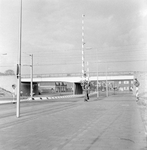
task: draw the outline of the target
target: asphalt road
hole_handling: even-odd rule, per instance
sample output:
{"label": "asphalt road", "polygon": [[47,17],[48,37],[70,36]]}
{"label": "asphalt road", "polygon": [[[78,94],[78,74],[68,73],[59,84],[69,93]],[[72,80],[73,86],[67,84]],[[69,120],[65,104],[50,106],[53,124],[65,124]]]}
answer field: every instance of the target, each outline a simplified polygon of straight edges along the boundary
{"label": "asphalt road", "polygon": [[147,150],[143,124],[137,107],[135,99],[131,94],[120,94],[118,95],[114,95],[107,98],[97,99],[95,96],[91,97],[89,102],[83,102],[83,98],[58,99],[56,102],[50,101],[39,101],[21,102],[21,117],[16,119],[15,113],[16,105],[10,104],[4,105],[0,105],[0,150]]}

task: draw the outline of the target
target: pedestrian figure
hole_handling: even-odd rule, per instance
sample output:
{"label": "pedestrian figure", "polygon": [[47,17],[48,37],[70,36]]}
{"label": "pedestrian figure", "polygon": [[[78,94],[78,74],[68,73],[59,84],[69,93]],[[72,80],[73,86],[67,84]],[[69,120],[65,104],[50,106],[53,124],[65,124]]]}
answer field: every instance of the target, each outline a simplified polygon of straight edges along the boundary
{"label": "pedestrian figure", "polygon": [[13,98],[12,103],[15,104],[15,99],[16,95],[15,90],[16,86],[14,85],[12,85],[13,91],[12,92],[12,96]]}
{"label": "pedestrian figure", "polygon": [[83,89],[85,93],[84,101],[88,101],[89,99],[90,84],[87,82],[86,83],[84,86],[84,89]]}
{"label": "pedestrian figure", "polygon": [[134,84],[136,88],[136,98],[138,102],[139,98],[139,94],[138,92],[139,90],[139,86],[140,84],[138,80],[137,79],[136,77],[134,80]]}

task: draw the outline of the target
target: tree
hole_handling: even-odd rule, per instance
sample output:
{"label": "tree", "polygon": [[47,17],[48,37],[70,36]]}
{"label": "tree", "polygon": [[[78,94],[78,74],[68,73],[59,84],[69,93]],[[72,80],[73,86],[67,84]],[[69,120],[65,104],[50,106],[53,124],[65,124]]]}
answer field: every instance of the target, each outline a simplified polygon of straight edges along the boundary
{"label": "tree", "polygon": [[10,69],[5,71],[5,75],[15,75],[14,71]]}

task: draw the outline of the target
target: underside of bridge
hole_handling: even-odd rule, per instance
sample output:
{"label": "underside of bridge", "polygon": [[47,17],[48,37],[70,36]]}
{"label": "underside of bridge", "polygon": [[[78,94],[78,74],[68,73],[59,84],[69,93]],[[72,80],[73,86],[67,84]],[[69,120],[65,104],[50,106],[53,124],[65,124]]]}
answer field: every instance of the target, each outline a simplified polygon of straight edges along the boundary
{"label": "underside of bridge", "polygon": [[[21,85],[21,95],[24,96],[30,96],[30,83],[28,82],[22,82]],[[39,93],[38,87],[38,83],[33,83],[33,93],[36,95],[40,94]]]}
{"label": "underside of bridge", "polygon": [[[38,94],[43,93],[44,91],[44,89],[43,90],[43,92],[41,88],[44,88],[46,87],[47,89],[47,91],[48,95],[51,89],[51,93],[62,92],[70,92],[76,95],[79,94],[83,94],[83,90],[80,82],[57,82],[53,81],[51,82],[45,82],[43,83],[48,83],[48,86],[44,86],[41,87],[40,85],[41,82],[33,82],[33,91],[34,95],[40,95]],[[127,91],[132,90],[133,84],[133,80],[131,79],[127,79],[123,80],[107,80],[107,83],[106,80],[102,80],[98,82],[99,89],[103,90],[106,89],[106,83],[108,88],[109,89],[114,89],[114,88],[120,91]],[[21,95],[24,96],[30,96],[30,82],[22,82],[21,91]],[[92,82],[91,80],[93,87],[93,91],[95,91],[97,86],[97,81],[93,80]],[[52,87],[50,83],[54,83],[52,85]],[[60,84],[57,84],[58,83]]]}
{"label": "underside of bridge", "polygon": [[74,94],[82,94],[83,92],[82,87],[80,83],[74,83]]}
{"label": "underside of bridge", "polygon": [[[24,96],[30,96],[30,82],[22,82],[21,85],[21,95]],[[82,94],[83,92],[82,87],[80,83],[73,83],[73,94],[77,95],[78,94]],[[40,90],[39,92],[39,87],[37,82],[33,82],[33,94],[35,95],[39,95],[40,93],[39,94]]]}

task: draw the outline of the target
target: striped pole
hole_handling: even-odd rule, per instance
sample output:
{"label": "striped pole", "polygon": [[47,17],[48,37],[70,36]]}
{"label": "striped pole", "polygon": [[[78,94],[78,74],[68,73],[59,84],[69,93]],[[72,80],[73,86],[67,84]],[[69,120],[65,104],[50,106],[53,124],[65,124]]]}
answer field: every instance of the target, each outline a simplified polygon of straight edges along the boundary
{"label": "striped pole", "polygon": [[136,99],[139,100],[139,96],[137,95],[139,94],[138,91],[139,89],[140,88],[136,87]]}
{"label": "striped pole", "polygon": [[82,80],[84,80],[85,66],[85,62],[84,49],[84,43],[85,45],[84,40],[84,19],[85,15],[82,15]]}
{"label": "striped pole", "polygon": [[106,97],[108,97],[108,65],[106,61]]}
{"label": "striped pole", "polygon": [[140,84],[138,80],[137,81],[137,77],[136,79],[135,77],[134,84],[136,87],[136,99],[139,100],[139,86]]}
{"label": "striped pole", "polygon": [[89,84],[89,62],[87,62],[87,78]]}
{"label": "striped pole", "polygon": [[30,66],[31,77],[30,88],[30,92],[31,100],[33,100],[33,54],[28,55],[30,56],[30,63],[31,61]]}
{"label": "striped pole", "polygon": [[99,88],[98,79],[98,75],[99,67],[99,63],[97,63],[97,99],[99,96]]}

